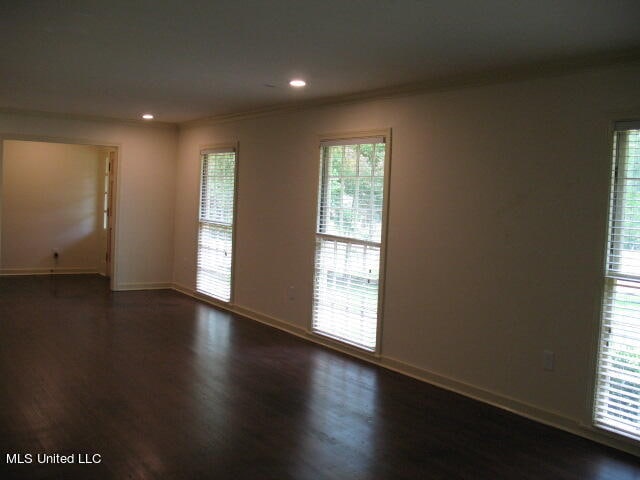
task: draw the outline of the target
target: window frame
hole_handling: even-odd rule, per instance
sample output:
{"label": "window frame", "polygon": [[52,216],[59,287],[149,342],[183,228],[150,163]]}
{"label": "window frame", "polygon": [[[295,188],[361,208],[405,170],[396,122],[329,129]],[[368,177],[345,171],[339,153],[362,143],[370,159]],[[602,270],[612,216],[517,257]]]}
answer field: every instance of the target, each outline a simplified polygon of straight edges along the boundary
{"label": "window frame", "polygon": [[610,121],[608,143],[609,160],[606,220],[603,238],[603,255],[601,263],[601,275],[600,296],[597,313],[597,321],[593,336],[591,387],[588,405],[589,411],[589,425],[593,430],[605,434],[608,438],[620,440],[624,444],[638,444],[640,437],[613,426],[596,420],[600,392],[599,383],[603,336],[605,327],[606,303],[613,293],[614,284],[618,281],[627,282],[635,282],[640,286],[640,277],[629,276],[622,274],[617,275],[612,269],[611,255],[616,251],[612,241],[613,224],[620,218],[620,208],[616,204],[620,201],[614,198],[618,185],[620,168],[624,168],[625,159],[620,160],[620,143],[618,139],[618,132],[640,129],[640,114],[633,120],[626,120]]}
{"label": "window frame", "polygon": [[[312,293],[309,319],[307,323],[307,333],[323,342],[363,355],[379,358],[381,354],[386,283],[386,268],[390,199],[392,144],[392,128],[387,128],[361,131],[336,132],[318,135],[316,143],[317,147],[316,161],[320,160],[315,179],[315,210],[313,220],[312,250],[311,279]],[[381,228],[377,311],[376,334],[376,344],[374,350],[369,350],[362,347],[333,337],[314,330],[313,326],[314,318],[314,296],[316,268],[316,245],[318,234],[318,221],[326,188],[325,183],[321,182],[325,174],[323,170],[325,166],[322,149],[322,142],[360,140],[380,137],[384,138],[385,148],[383,190],[383,202],[381,216]],[[328,238],[332,237],[349,241],[354,240],[366,244],[370,242],[345,237],[333,236],[329,234],[321,234]]]}
{"label": "window frame", "polygon": [[[237,212],[239,181],[239,141],[230,142],[200,145],[199,148],[199,167],[197,172],[199,189],[198,194],[197,209],[195,217],[195,230],[194,253],[195,262],[194,277],[194,290],[196,294],[204,297],[208,300],[222,305],[233,306],[235,297],[236,259],[236,240]],[[219,150],[218,154],[231,150],[235,153],[234,184],[233,207],[231,226],[232,249],[231,254],[230,281],[230,292],[228,301],[223,300],[206,293],[198,290],[198,260],[200,240],[201,211],[204,181],[203,172],[204,156],[205,152]]]}

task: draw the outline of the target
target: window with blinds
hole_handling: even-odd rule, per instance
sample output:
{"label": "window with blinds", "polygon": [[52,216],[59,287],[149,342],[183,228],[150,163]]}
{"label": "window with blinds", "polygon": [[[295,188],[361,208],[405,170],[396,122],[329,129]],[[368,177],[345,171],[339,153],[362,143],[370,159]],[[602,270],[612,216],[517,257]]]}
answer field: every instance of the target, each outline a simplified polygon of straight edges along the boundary
{"label": "window with blinds", "polygon": [[375,351],[377,347],[377,334],[379,322],[379,304],[381,277],[381,256],[384,224],[385,173],[388,169],[388,157],[384,137],[367,138],[321,142],[321,167],[316,242],[312,331],[369,351]]}
{"label": "window with blinds", "polygon": [[231,298],[232,266],[233,254],[233,234],[236,176],[236,154],[235,149],[213,149],[201,151],[202,168],[201,173],[201,188],[197,256],[197,272],[196,287],[197,291],[223,301],[228,302]]}
{"label": "window with blinds", "polygon": [[621,122],[616,125],[614,136],[612,187],[611,192],[605,281],[594,408],[594,425],[640,440],[640,122]]}

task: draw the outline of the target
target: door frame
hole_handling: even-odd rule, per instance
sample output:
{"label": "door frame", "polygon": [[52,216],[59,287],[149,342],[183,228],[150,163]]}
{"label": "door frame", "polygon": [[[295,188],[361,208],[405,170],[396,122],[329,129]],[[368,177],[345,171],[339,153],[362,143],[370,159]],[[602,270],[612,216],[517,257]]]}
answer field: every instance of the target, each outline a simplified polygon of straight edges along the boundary
{"label": "door frame", "polygon": [[116,181],[118,166],[118,149],[109,149],[107,153],[108,168],[107,179],[108,184],[107,199],[107,224],[105,262],[105,276],[112,279],[114,275],[114,271],[115,263],[114,259],[115,231],[115,221],[116,217],[115,208],[115,201]]}

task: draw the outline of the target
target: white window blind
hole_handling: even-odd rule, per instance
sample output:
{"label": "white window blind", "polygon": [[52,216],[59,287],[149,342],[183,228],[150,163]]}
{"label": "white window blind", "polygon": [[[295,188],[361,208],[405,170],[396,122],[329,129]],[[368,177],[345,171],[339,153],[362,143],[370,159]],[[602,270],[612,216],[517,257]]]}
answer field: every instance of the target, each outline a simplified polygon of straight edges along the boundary
{"label": "white window blind", "polygon": [[382,249],[386,151],[383,137],[321,142],[321,168],[317,225],[312,331],[372,352],[377,348],[377,331],[379,320],[380,271]]}
{"label": "white window blind", "polygon": [[232,266],[233,252],[233,231],[236,177],[236,154],[234,149],[215,149],[201,151],[202,168],[201,173],[201,188],[197,258],[197,270],[196,289],[200,292],[226,302],[230,301],[231,297]]}
{"label": "white window blind", "polygon": [[610,204],[609,237],[607,248],[607,261],[605,271],[605,288],[602,315],[594,410],[594,425],[640,440],[640,124],[628,122],[616,126],[614,141],[614,163]]}

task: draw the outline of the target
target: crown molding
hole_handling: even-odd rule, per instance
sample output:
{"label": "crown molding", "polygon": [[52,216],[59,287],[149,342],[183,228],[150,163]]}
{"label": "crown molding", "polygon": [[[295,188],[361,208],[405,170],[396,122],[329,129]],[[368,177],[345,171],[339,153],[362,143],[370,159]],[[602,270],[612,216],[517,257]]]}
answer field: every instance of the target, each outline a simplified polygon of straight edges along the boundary
{"label": "crown molding", "polygon": [[498,69],[489,69],[463,74],[449,75],[423,81],[396,85],[341,95],[320,98],[304,101],[281,103],[244,111],[224,113],[180,122],[147,121],[135,119],[125,119],[94,115],[77,114],[4,107],[0,107],[0,113],[33,116],[68,120],[100,122],[150,128],[177,129],[224,123],[278,114],[285,114],[320,107],[386,99],[495,84],[523,81],[539,78],[569,75],[577,72],[620,64],[640,62],[640,46],[635,48],[568,58],[558,58],[543,62],[515,65]]}
{"label": "crown molding", "polygon": [[177,123],[157,121],[150,121],[131,119],[122,119],[111,117],[91,115],[67,113],[33,110],[8,107],[0,107],[0,114],[10,114],[29,116],[33,116],[74,121],[85,121],[109,123],[132,126],[168,129],[177,129],[178,125]]}
{"label": "crown molding", "polygon": [[582,71],[622,64],[640,62],[640,47],[620,51],[577,57],[557,59],[531,64],[516,65],[499,69],[488,69],[471,73],[446,76],[419,82],[415,82],[348,94],[292,103],[276,104],[260,108],[211,116],[178,123],[179,128],[186,128],[223,123],[277,114],[284,114],[319,107],[351,103],[358,103],[367,101],[417,95],[434,92],[496,84],[509,83],[547,77],[565,76]]}

